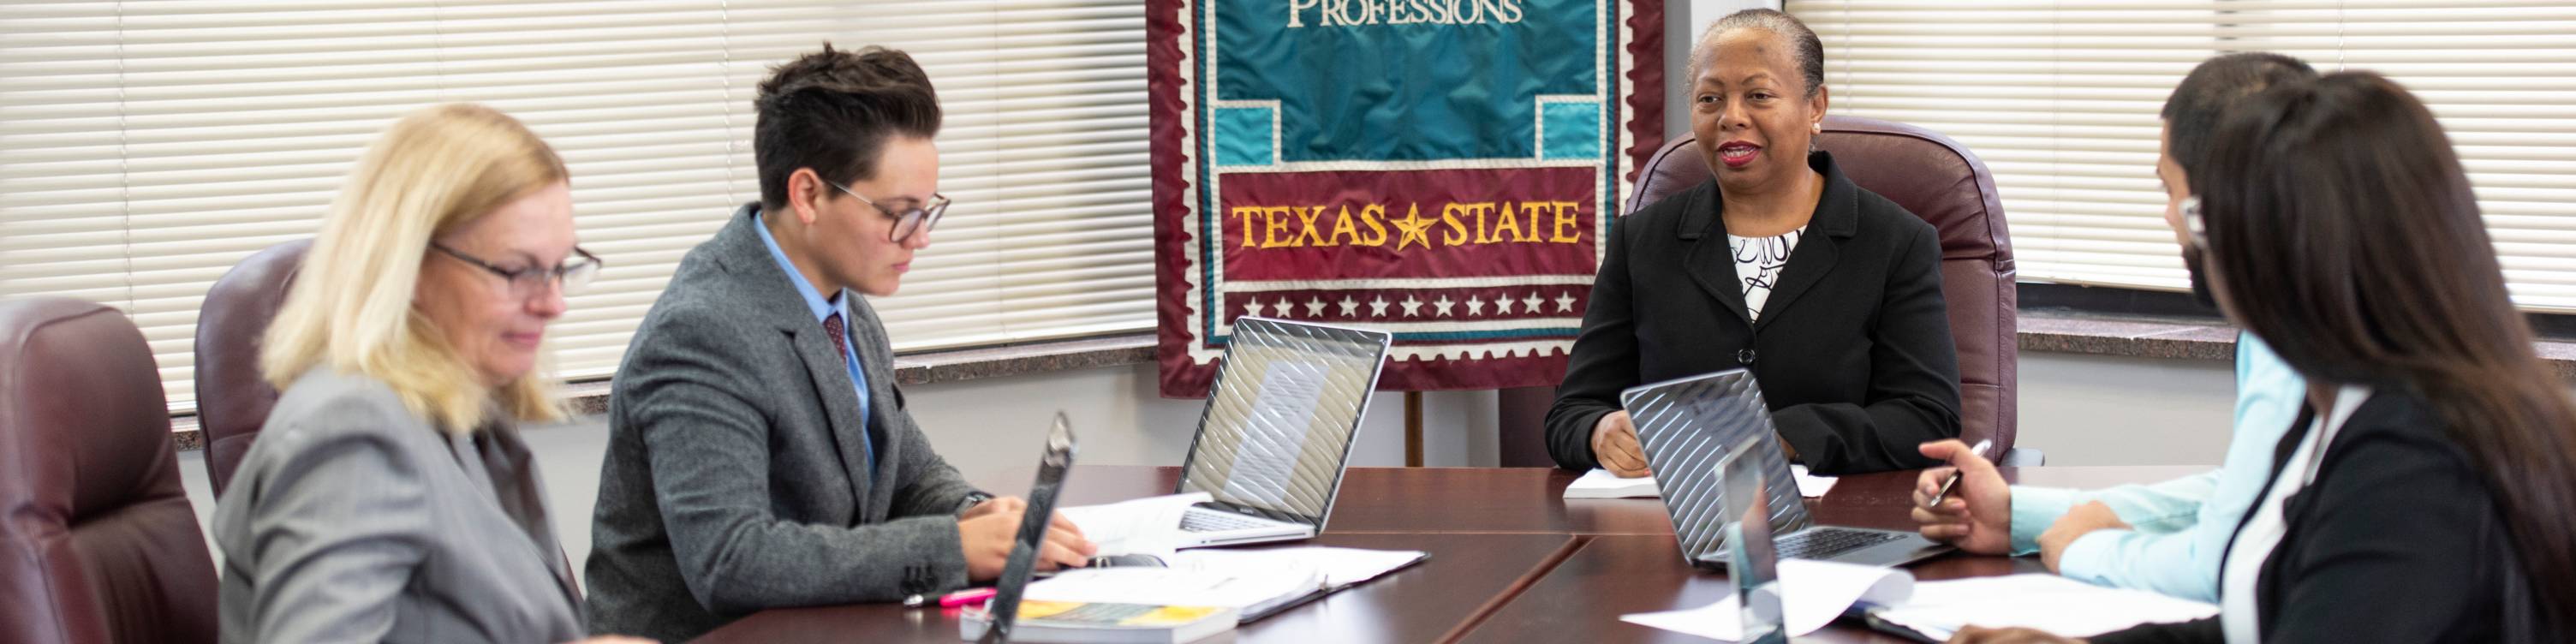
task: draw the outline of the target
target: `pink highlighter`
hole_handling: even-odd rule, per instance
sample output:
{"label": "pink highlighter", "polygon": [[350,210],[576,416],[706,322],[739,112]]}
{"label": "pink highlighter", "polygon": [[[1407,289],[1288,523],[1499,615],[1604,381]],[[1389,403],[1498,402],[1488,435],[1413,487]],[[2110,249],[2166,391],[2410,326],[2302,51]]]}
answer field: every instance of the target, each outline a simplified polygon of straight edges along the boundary
{"label": "pink highlighter", "polygon": [[962,590],[949,593],[941,597],[938,603],[941,608],[953,608],[984,601],[994,596],[997,592],[996,588],[987,587]]}

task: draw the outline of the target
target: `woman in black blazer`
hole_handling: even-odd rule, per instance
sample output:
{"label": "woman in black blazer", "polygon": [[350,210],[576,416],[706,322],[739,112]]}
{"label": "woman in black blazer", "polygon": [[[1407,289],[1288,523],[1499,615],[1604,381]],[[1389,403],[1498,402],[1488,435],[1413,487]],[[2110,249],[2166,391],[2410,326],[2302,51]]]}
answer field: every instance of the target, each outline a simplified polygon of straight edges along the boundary
{"label": "woman in black blazer", "polygon": [[1940,251],[1934,228],[1900,207],[1849,182],[1826,153],[1809,149],[1826,107],[1820,42],[1802,24],[1780,12],[1756,9],[1732,14],[1709,27],[1691,56],[1694,132],[1715,179],[1642,209],[1615,223],[1558,399],[1547,417],[1549,452],[1561,466],[1573,469],[1605,468],[1627,477],[1649,473],[1618,394],[1637,384],[1743,367],[1753,371],[1790,455],[1821,475],[1928,467],[1916,446],[1960,434],[1957,360],[1941,290]]}
{"label": "woman in black blazer", "polygon": [[[2104,642],[2568,642],[2576,619],[2576,508],[2576,409],[2534,351],[2532,331],[2512,303],[2465,172],[2431,112],[2402,88],[2373,73],[2349,72],[2272,88],[2227,109],[2208,159],[2188,177],[2201,201],[2185,206],[2186,227],[2208,263],[2208,281],[2228,316],[2267,341],[2310,383],[2308,408],[2277,449],[2272,479],[2231,540],[2222,565],[2219,616],[2194,622],[2145,626],[2096,638]],[[1954,642],[2063,641],[2037,632],[1969,630]]]}

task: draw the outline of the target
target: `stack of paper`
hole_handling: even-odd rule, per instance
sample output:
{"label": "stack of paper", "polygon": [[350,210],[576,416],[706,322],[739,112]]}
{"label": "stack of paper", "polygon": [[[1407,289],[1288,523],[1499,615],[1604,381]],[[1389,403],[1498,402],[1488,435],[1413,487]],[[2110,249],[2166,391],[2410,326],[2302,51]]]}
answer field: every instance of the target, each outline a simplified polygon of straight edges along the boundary
{"label": "stack of paper", "polygon": [[2066,637],[2090,637],[2142,624],[2187,621],[2217,615],[2216,605],[2176,598],[2141,590],[2107,588],[2049,574],[2026,574],[2001,577],[1976,578],[1918,584],[1912,597],[1899,605],[1877,608],[1870,612],[1881,621],[1898,625],[1936,639],[1945,639],[1965,625],[2033,628]]}
{"label": "stack of paper", "polygon": [[[1789,558],[1778,563],[1782,593],[1783,622],[1792,637],[1813,633],[1858,604],[1876,621],[1897,626],[1933,640],[1944,640],[1966,625],[2033,628],[2066,637],[2089,637],[2145,623],[2189,621],[2218,614],[2216,605],[2168,597],[2145,591],[2100,587],[2054,575],[2035,574],[1917,583],[1903,570]],[[1703,608],[1624,615],[1622,621],[1731,642],[1742,637],[1737,597],[1731,596]]]}
{"label": "stack of paper", "polygon": [[[1654,477],[1621,478],[1604,469],[1596,469],[1588,472],[1569,485],[1562,496],[1566,499],[1647,498],[1659,498],[1660,492]],[[1813,498],[1825,496],[1837,481],[1836,477],[1811,475],[1805,465],[1793,464],[1792,470],[1802,497]]]}
{"label": "stack of paper", "polygon": [[1023,595],[1028,600],[1060,602],[1208,606],[1238,609],[1244,614],[1257,614],[1297,601],[1326,587],[1323,573],[1315,568],[1299,565],[1286,567],[1262,566],[1230,567],[1114,567],[1065,570],[1048,579],[1032,582]]}
{"label": "stack of paper", "polygon": [[1165,557],[1169,567],[1133,566],[1073,569],[1028,585],[1024,597],[1035,601],[1214,606],[1239,609],[1242,621],[1250,622],[1308,599],[1362,583],[1425,559],[1423,551],[1387,551],[1324,547],[1293,547],[1256,550],[1194,549]]}

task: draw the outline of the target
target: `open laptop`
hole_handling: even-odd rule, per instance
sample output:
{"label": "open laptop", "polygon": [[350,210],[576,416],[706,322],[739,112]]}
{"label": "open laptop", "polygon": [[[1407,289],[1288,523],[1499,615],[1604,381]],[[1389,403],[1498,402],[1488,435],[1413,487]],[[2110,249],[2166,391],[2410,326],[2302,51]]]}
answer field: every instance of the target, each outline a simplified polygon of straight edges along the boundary
{"label": "open laptop", "polygon": [[[996,586],[997,593],[975,618],[961,621],[961,636],[984,644],[1002,644],[1010,641],[1022,595],[1032,576],[1036,556],[1053,516],[1058,494],[1073,460],[1075,440],[1065,413],[1058,411],[1049,432],[1036,478],[1024,509],[1022,522],[1015,535],[1015,544]],[[982,631],[973,630],[977,621],[986,625]]]}
{"label": "open laptop", "polygon": [[1381,331],[1254,317],[1237,318],[1178,484],[1178,493],[1207,492],[1213,500],[1190,508],[1183,516],[1181,548],[1306,539],[1321,533],[1340,484],[1357,431],[1380,374],[1392,335]]}
{"label": "open laptop", "polygon": [[[1902,565],[1945,553],[1953,549],[1912,532],[1816,525],[1807,512],[1756,381],[1750,372],[1738,369],[1637,386],[1623,391],[1621,400],[1632,417],[1651,469],[1655,472],[1685,559],[1697,567],[1723,569],[1728,555],[1724,535],[1727,506],[1759,498],[1767,507],[1779,557],[1886,566]],[[1727,454],[1739,451],[1759,461],[1762,486],[1730,485],[1718,467]]]}

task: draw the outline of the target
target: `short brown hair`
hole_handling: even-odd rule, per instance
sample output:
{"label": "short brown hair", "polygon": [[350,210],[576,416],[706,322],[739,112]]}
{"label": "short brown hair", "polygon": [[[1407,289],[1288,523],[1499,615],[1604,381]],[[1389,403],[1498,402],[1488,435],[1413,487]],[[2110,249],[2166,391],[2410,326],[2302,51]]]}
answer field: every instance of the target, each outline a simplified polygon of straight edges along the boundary
{"label": "short brown hair", "polygon": [[800,168],[811,168],[825,179],[845,185],[875,176],[875,162],[888,136],[895,134],[925,138],[936,136],[943,117],[927,73],[904,52],[871,45],[856,51],[834,50],[827,41],[821,51],[805,55],[777,67],[758,88],[754,149],[763,203],[768,209],[784,206],[788,196],[788,177]]}

